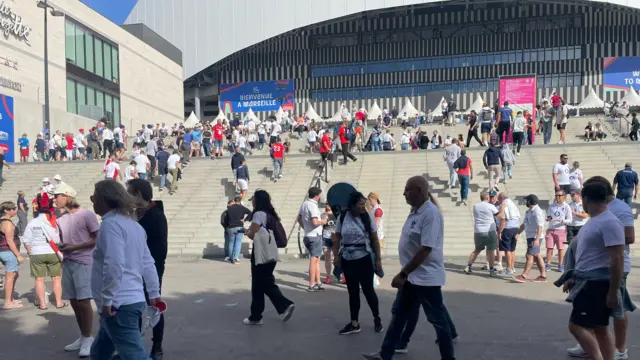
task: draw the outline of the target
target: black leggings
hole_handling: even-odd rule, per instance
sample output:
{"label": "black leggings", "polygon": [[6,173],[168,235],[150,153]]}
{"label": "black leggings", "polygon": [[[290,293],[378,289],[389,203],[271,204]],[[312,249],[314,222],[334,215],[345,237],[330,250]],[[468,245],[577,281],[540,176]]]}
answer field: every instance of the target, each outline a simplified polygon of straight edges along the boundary
{"label": "black leggings", "polygon": [[471,139],[473,138],[481,145],[479,146],[484,146],[484,145],[478,135],[477,128],[472,129],[474,130],[469,130],[468,133],[466,143],[466,145],[467,149],[470,145]]}
{"label": "black leggings", "polygon": [[377,296],[374,289],[374,271],[371,256],[366,256],[356,260],[347,260],[341,258],[342,269],[346,280],[349,297],[349,302],[351,321],[359,322],[360,298],[360,287],[364,295],[375,319],[379,319],[379,304]]}
{"label": "black leggings", "polygon": [[345,164],[348,162],[347,158],[351,159],[353,161],[357,160],[355,156],[350,153],[350,144],[348,143],[343,143],[345,144],[341,144],[342,152]]}

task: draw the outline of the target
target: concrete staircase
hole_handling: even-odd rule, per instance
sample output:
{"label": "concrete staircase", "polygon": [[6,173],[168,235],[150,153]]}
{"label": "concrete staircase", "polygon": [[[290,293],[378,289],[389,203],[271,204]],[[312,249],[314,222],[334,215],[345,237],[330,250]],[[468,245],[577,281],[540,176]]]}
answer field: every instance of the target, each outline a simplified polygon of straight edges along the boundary
{"label": "concrete staircase", "polygon": [[[409,208],[402,196],[406,179],[416,175],[427,175],[431,190],[437,199],[445,215],[445,253],[449,256],[467,255],[472,250],[472,205],[479,200],[479,192],[488,187],[487,175],[481,163],[483,148],[469,148],[468,153],[474,163],[474,180],[470,183],[469,206],[459,204],[459,189],[447,190],[448,172],[439,150],[358,154],[359,160],[345,165],[335,165],[331,172],[329,184],[324,184],[325,189],[337,182],[346,181],[355,185],[365,196],[372,190],[379,194],[385,214],[385,246],[383,252],[386,256],[397,256],[397,241]],[[164,201],[166,214],[169,221],[169,250],[171,255],[190,257],[222,256],[223,232],[218,220],[228,200],[235,195],[231,179],[230,159],[226,157],[222,160],[196,159],[184,168],[184,176],[175,195],[157,191],[159,178],[154,179],[155,198]],[[531,193],[538,195],[544,209],[553,198],[551,170],[562,152],[569,155],[569,162],[579,161],[585,176],[601,175],[610,179],[628,161],[633,161],[640,147],[630,142],[580,143],[578,144],[538,146],[525,146],[514,167],[514,178],[499,188],[508,190],[511,198],[515,199],[524,214],[523,197]],[[271,182],[272,162],[268,156],[249,156],[247,160],[251,175],[249,194],[258,188],[268,190],[290,236],[289,247],[281,253],[296,256],[298,251],[296,216],[308,189],[316,180],[319,156],[294,155],[287,158],[282,179],[276,183]],[[61,174],[64,181],[76,189],[80,203],[88,209],[92,209],[89,197],[93,192],[94,183],[102,179],[102,162],[61,162],[38,164],[15,164],[12,171],[4,171],[5,182],[0,193],[1,201],[15,201],[17,190],[25,190],[29,204],[43,177],[53,178],[54,174]],[[243,249],[245,255],[249,249],[247,244]],[[637,217],[638,207],[634,204],[634,211]]]}

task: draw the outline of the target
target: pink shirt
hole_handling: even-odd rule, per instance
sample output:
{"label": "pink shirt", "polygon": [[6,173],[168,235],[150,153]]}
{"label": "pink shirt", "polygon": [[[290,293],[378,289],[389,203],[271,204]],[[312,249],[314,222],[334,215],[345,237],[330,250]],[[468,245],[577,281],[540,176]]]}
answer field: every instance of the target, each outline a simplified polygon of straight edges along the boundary
{"label": "pink shirt", "polygon": [[[98,231],[99,225],[95,214],[87,210],[80,208],[74,214],[66,213],[58,219],[59,228],[62,235],[62,242],[65,244],[82,244],[90,241],[90,234]],[[89,248],[68,253],[65,253],[64,259],[84,264],[92,264],[92,253],[93,249]]]}

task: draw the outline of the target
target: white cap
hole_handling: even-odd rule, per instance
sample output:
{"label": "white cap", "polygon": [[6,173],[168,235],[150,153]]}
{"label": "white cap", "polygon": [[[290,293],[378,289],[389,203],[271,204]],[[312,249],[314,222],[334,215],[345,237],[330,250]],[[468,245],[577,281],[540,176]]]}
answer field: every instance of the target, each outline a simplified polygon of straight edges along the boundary
{"label": "white cap", "polygon": [[62,179],[62,178],[60,174],[56,174],[54,177],[54,181],[55,180],[61,181]]}
{"label": "white cap", "polygon": [[43,184],[45,182],[50,182],[50,181],[48,177],[44,177],[42,180]]}

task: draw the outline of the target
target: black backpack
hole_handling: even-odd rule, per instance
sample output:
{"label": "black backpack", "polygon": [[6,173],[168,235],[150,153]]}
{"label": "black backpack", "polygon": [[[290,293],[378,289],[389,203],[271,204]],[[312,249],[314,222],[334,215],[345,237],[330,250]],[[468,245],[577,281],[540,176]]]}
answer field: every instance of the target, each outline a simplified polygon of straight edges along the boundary
{"label": "black backpack", "polygon": [[286,248],[288,243],[288,238],[285,230],[281,222],[274,216],[270,214],[266,213],[267,217],[267,221],[266,228],[268,230],[272,230],[273,232],[275,241],[278,248]]}

